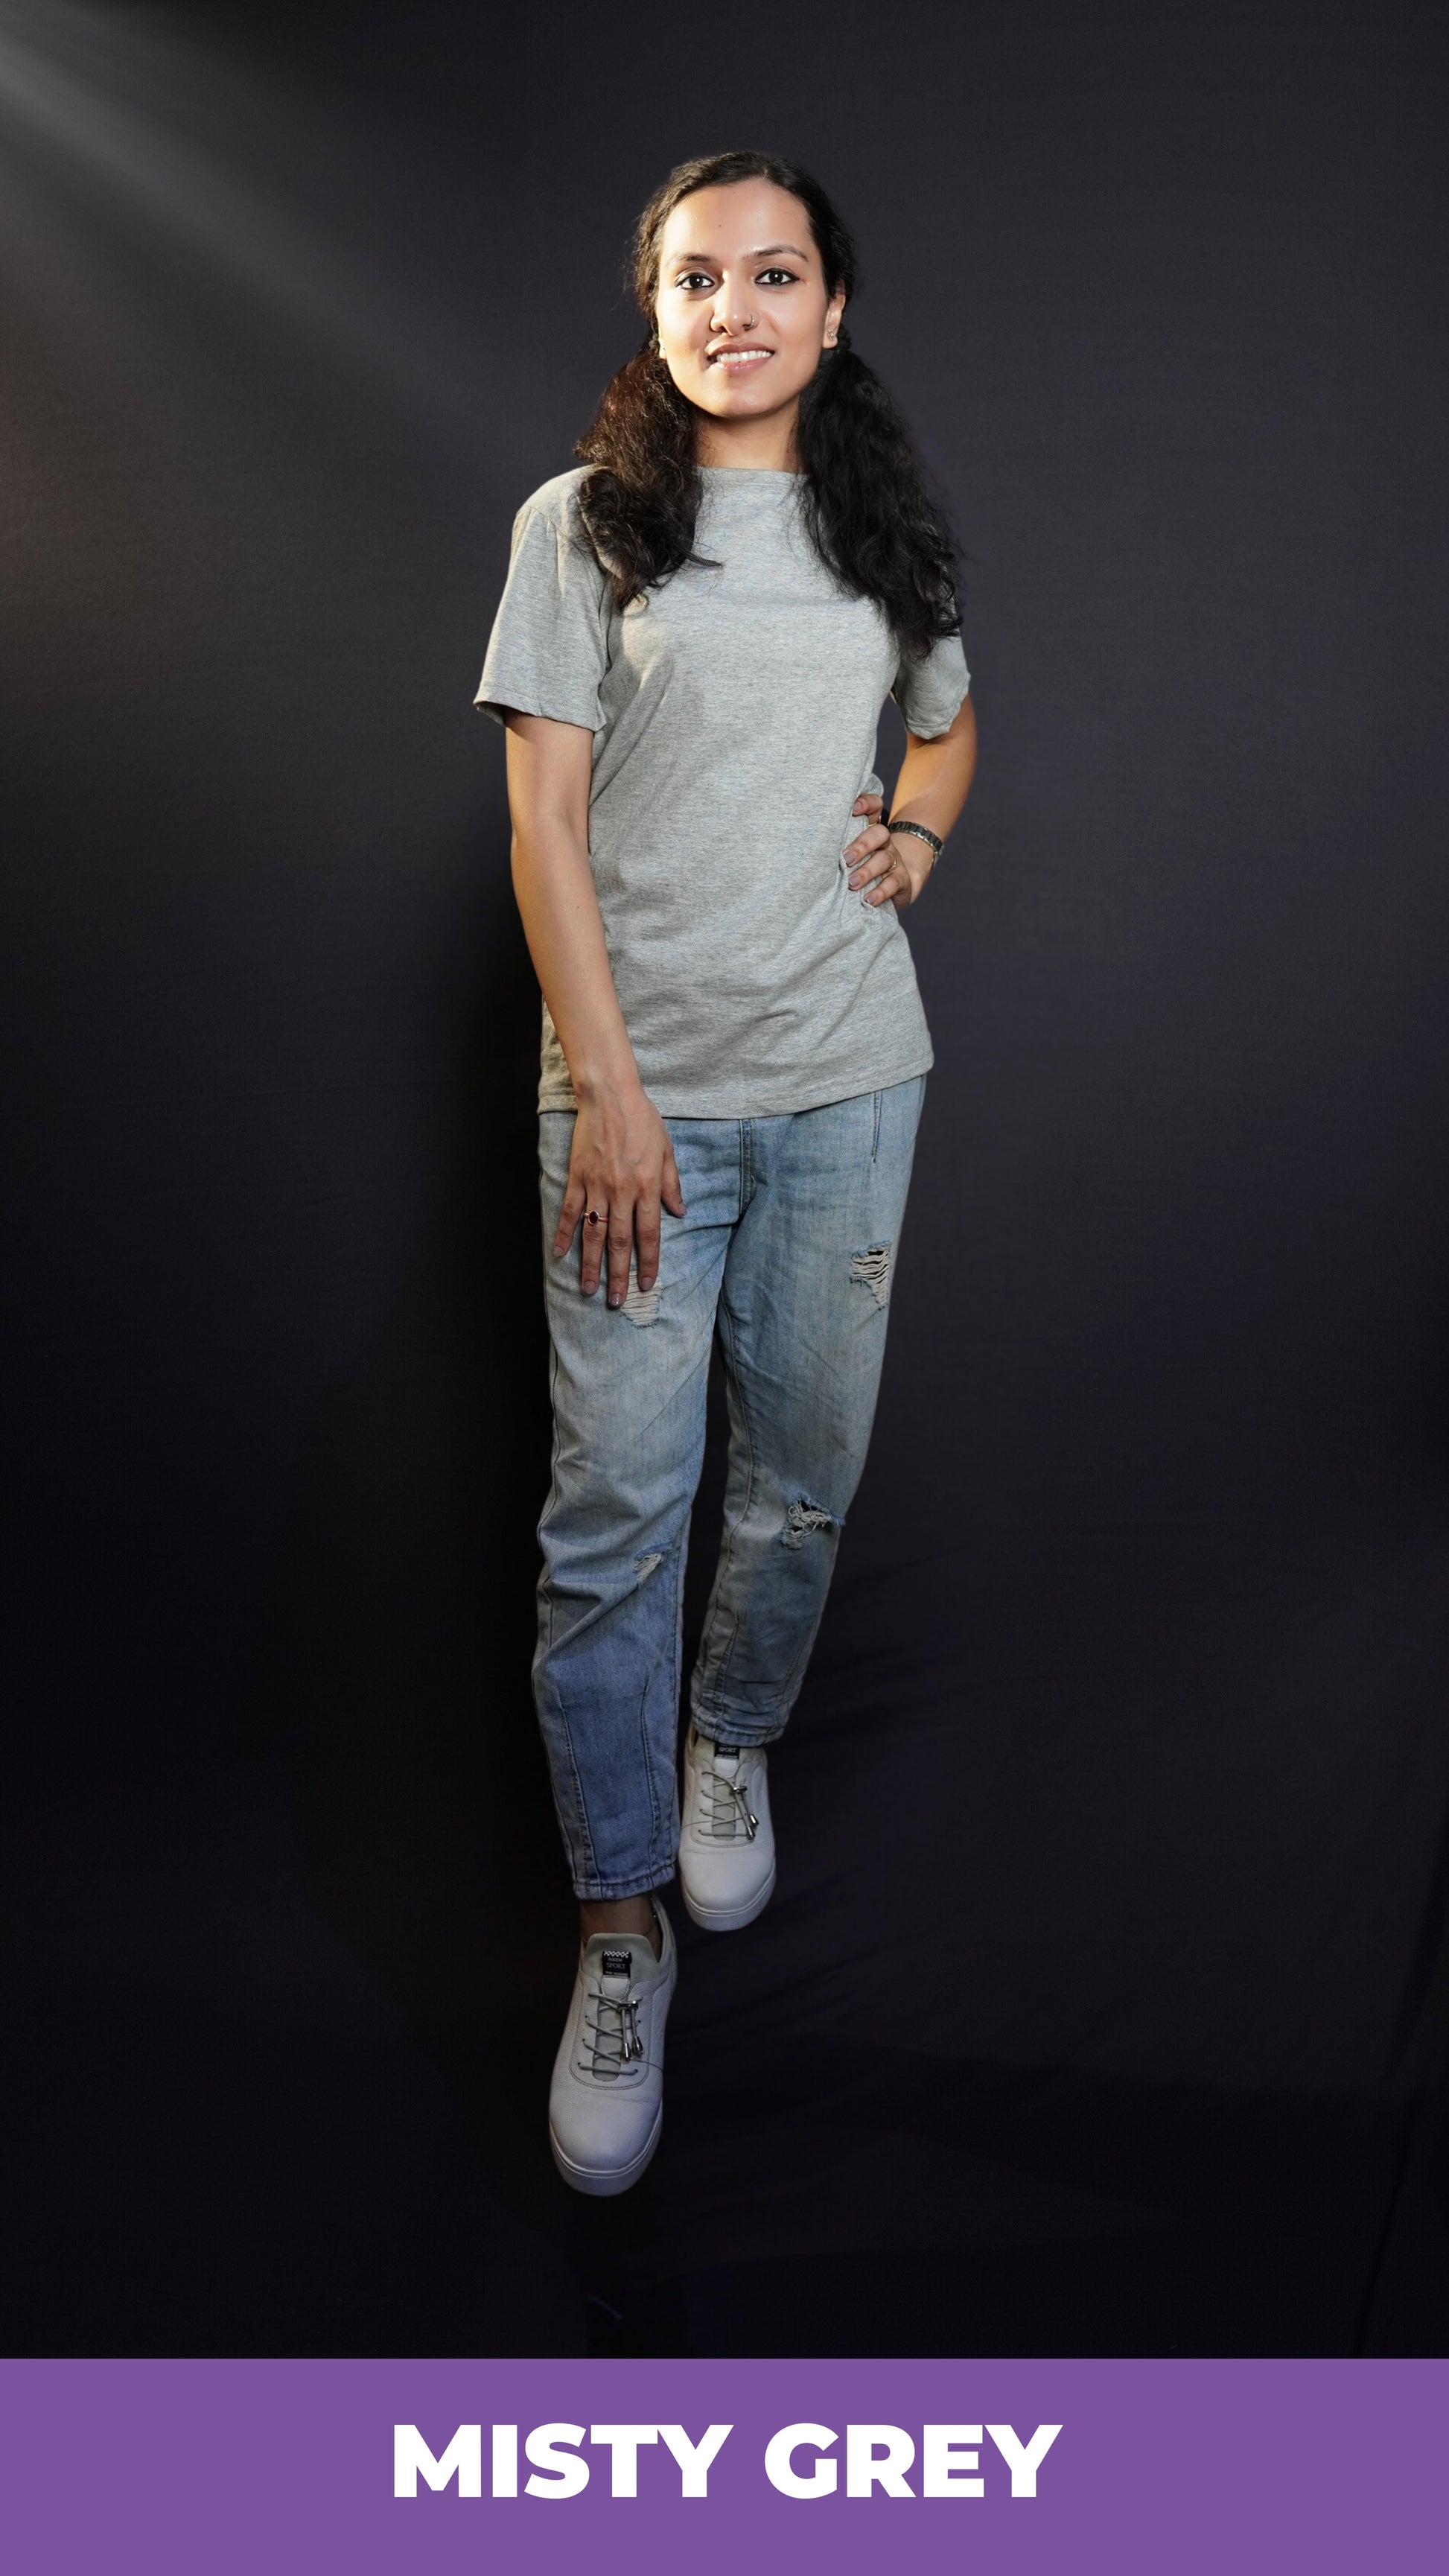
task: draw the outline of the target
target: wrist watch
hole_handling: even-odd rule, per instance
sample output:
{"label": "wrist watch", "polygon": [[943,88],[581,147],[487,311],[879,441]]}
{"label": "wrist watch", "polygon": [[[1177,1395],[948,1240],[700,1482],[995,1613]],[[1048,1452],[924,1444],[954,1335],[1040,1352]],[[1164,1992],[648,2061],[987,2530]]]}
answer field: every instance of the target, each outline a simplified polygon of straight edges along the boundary
{"label": "wrist watch", "polygon": [[890,833],[903,832],[912,833],[930,845],[936,858],[940,857],[944,848],[944,841],[920,823],[903,818],[890,820],[885,826]]}

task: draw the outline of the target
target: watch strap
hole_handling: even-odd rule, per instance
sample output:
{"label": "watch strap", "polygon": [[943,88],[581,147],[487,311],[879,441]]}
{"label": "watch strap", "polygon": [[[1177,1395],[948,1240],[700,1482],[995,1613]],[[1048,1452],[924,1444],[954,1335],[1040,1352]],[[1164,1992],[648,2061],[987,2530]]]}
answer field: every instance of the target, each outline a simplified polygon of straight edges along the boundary
{"label": "watch strap", "polygon": [[922,824],[905,818],[893,819],[885,826],[890,833],[909,832],[920,838],[931,846],[934,854],[939,860],[944,848],[944,841]]}

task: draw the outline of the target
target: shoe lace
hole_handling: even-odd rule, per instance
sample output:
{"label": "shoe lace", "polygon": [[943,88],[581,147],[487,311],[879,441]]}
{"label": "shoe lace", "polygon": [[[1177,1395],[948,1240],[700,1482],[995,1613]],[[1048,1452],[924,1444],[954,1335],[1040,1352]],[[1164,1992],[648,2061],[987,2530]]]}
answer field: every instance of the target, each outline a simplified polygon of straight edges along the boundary
{"label": "shoe lace", "polygon": [[606,1994],[602,1980],[595,1980],[587,1992],[582,2026],[592,2044],[590,2053],[578,2059],[579,2070],[605,2080],[615,2080],[632,2063],[644,2057],[645,2049],[639,2023],[639,1999],[633,1990],[624,1995]]}
{"label": "shoe lace", "polygon": [[748,1841],[754,1840],[760,1821],[751,1809],[745,1783],[743,1761],[737,1762],[733,1774],[721,1773],[716,1759],[702,1766],[700,1784],[703,1799],[708,1809],[710,1835],[720,1839],[734,1839],[742,1823]]}

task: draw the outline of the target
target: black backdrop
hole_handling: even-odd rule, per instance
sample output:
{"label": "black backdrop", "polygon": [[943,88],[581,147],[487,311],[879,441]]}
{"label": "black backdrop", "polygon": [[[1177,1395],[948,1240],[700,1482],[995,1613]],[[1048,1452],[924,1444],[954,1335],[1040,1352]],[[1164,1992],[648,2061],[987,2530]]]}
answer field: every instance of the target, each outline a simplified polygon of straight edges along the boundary
{"label": "black backdrop", "polygon": [[[651,11],[4,4],[0,18],[7,790],[10,1330],[6,2126],[6,2340],[16,2349],[880,2351],[1432,2351],[1449,2323],[1444,2106],[1446,1831],[1444,525],[1443,41],[1439,11],[1000,5]],[[556,470],[638,327],[619,284],[631,215],[675,158],[759,139],[816,166],[859,231],[867,275],[854,332],[900,393],[961,530],[983,766],[966,823],[910,929],[936,1047],[873,1456],[777,1783],[784,1863],[776,1904],[739,1941],[686,1940],[660,2159],[626,2202],[575,2204],[547,2165],[542,2096],[570,1974],[571,1916],[528,1699],[533,1534],[548,1462],[531,1141],[538,1005],[508,888],[500,738],[470,707],[517,500]],[[720,1463],[712,1452],[690,1580],[698,1616]]]}

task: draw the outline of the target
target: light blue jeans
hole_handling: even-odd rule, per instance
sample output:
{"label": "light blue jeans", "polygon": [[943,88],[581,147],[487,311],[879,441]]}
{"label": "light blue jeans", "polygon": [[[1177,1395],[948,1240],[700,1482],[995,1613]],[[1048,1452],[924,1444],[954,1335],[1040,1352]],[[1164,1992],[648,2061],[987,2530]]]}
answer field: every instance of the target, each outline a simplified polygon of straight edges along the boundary
{"label": "light blue jeans", "polygon": [[689,1697],[699,1731],[729,1745],[769,1743],[784,1730],[820,1623],[844,1519],[863,1469],[882,1367],[889,1299],[925,1085],[924,1076],[807,1111],[741,1120],[668,1119],[687,1214],[663,1214],[659,1283],[643,1296],[633,1275],[623,1308],[581,1293],[579,1242],[558,1262],[549,1253],[568,1176],[574,1113],[540,1114],[541,1195],[554,1428],[552,1483],[538,1531],[543,1552],[533,1689],[575,1890],[582,1899],[622,1899],[660,1886],[673,1875],[679,1830],[676,1762],[681,1680],[683,1583],[690,1513],[702,1466],[710,1351],[719,1324],[731,1430],[723,1542]]}

